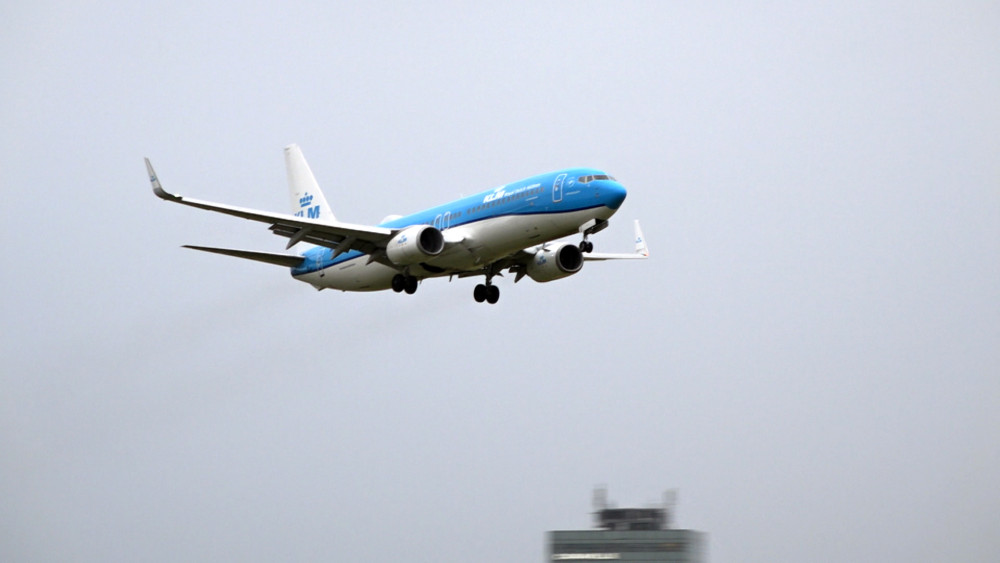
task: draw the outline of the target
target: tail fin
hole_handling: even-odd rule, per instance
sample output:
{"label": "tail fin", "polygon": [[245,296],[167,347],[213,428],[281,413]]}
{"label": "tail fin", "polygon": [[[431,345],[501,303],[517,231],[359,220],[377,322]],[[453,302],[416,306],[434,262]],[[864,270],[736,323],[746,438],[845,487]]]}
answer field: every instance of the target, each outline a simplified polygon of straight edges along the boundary
{"label": "tail fin", "polygon": [[330,221],[335,221],[335,217],[325,197],[319,187],[298,145],[290,144],[284,150],[287,174],[291,198],[291,207],[294,214],[301,217]]}

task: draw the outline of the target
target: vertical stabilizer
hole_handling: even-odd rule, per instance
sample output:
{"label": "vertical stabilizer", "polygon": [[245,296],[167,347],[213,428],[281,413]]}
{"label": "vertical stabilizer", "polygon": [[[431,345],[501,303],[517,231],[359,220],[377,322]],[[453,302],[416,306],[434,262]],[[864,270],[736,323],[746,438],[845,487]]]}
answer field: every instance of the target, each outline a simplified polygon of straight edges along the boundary
{"label": "vertical stabilizer", "polygon": [[291,204],[292,212],[297,216],[313,219],[331,221],[335,220],[334,214],[322,192],[305,159],[300,148],[295,144],[290,144],[284,150],[287,174],[291,198]]}

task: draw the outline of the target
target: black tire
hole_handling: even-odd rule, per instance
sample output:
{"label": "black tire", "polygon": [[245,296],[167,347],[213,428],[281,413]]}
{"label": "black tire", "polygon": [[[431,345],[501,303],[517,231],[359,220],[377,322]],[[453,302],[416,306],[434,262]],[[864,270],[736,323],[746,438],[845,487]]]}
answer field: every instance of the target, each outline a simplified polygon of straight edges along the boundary
{"label": "black tire", "polygon": [[498,302],[500,295],[500,291],[498,286],[490,285],[486,287],[487,291],[486,300],[489,304],[494,304]]}
{"label": "black tire", "polygon": [[417,291],[418,285],[418,279],[412,276],[407,276],[405,282],[405,287],[404,289],[406,293],[412,295]]}
{"label": "black tire", "polygon": [[392,278],[391,285],[393,291],[397,293],[404,291],[406,284],[406,278],[401,274],[397,274]]}
{"label": "black tire", "polygon": [[474,298],[477,303],[482,303],[487,299],[487,295],[488,291],[486,286],[482,284],[477,284],[474,289]]}

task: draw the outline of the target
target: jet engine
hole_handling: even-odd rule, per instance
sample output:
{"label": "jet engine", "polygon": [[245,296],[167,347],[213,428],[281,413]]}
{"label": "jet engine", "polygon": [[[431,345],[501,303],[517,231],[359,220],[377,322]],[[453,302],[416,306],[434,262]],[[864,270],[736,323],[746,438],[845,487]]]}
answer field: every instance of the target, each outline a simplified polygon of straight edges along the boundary
{"label": "jet engine", "polygon": [[584,262],[583,255],[578,246],[570,243],[562,243],[555,246],[544,248],[536,252],[532,260],[527,266],[527,275],[536,282],[546,282],[564,278],[580,271]]}
{"label": "jet engine", "polygon": [[430,225],[415,225],[406,228],[395,235],[389,242],[386,248],[386,256],[392,263],[403,266],[417,264],[441,253],[444,248],[444,237],[440,230]]}

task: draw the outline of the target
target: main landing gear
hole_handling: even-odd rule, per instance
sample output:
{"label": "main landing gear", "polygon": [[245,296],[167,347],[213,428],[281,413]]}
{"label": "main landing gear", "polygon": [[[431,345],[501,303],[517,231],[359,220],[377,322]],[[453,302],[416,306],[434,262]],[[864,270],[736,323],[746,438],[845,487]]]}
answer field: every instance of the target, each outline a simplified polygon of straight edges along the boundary
{"label": "main landing gear", "polygon": [[580,251],[584,253],[589,253],[593,252],[594,248],[593,243],[585,239],[579,244]]}
{"label": "main landing gear", "polygon": [[474,290],[474,298],[478,303],[487,302],[490,304],[494,304],[498,302],[500,294],[499,288],[488,281],[486,284],[477,284]]}
{"label": "main landing gear", "polygon": [[403,274],[396,274],[392,279],[391,283],[393,291],[399,293],[404,291],[408,294],[413,294],[416,292],[418,285],[418,281],[416,277]]}

